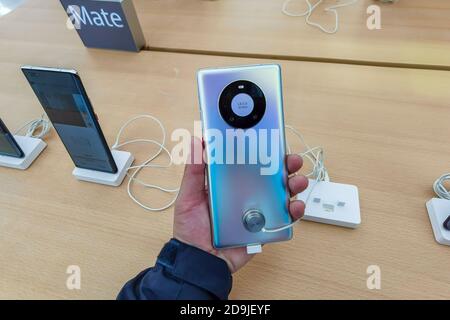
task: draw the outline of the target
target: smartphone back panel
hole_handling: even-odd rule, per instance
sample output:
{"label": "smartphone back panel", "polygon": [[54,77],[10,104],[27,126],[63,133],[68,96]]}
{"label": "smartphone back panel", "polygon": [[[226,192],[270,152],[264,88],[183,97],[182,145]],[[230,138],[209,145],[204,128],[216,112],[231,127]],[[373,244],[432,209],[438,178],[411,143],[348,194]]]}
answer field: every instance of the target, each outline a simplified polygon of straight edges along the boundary
{"label": "smartphone back panel", "polygon": [[[256,210],[264,216],[266,228],[275,228],[291,223],[288,209],[290,196],[287,185],[287,170],[285,164],[286,155],[280,67],[276,65],[256,65],[243,67],[216,69],[206,69],[198,72],[199,96],[207,161],[207,171],[213,239],[214,246],[218,248],[234,247],[288,240],[293,236],[291,228],[276,233],[250,232],[244,221],[244,217],[249,211]],[[223,139],[223,148],[217,147],[221,135]],[[233,140],[229,137],[241,137],[241,144],[237,143],[238,138]],[[238,152],[244,150],[244,157]]]}

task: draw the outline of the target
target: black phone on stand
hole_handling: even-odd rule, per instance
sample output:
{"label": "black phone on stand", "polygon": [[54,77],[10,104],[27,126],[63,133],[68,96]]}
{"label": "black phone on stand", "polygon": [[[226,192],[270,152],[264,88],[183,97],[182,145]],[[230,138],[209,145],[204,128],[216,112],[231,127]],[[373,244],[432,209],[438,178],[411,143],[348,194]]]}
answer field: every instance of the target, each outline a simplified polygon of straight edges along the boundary
{"label": "black phone on stand", "polygon": [[110,149],[103,134],[92,106],[79,76],[75,70],[60,69],[43,67],[27,66],[22,66],[22,70],[37,97],[71,157],[76,167],[110,173],[117,173],[118,170]]}
{"label": "black phone on stand", "polygon": [[4,156],[8,156],[18,158],[22,158],[24,157],[24,153],[14,138],[14,137],[10,132],[2,120],[0,118],[0,155]]}

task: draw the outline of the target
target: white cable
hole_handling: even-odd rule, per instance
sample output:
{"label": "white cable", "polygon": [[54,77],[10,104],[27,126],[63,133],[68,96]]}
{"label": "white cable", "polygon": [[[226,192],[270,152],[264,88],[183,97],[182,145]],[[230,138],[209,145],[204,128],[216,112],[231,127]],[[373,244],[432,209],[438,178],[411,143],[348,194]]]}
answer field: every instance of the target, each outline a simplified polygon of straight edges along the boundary
{"label": "white cable", "polygon": [[436,194],[438,196],[443,199],[450,200],[450,190],[446,189],[446,186],[445,188],[444,184],[446,181],[450,181],[450,173],[448,173],[443,175],[434,182],[433,187],[434,191]]}
{"label": "white cable", "polygon": [[[150,115],[139,115],[128,120],[120,129],[116,137],[115,142],[112,147],[113,150],[118,150],[122,147],[132,144],[145,143],[153,144],[159,146],[158,151],[149,158],[140,164],[132,166],[127,169],[127,174],[129,178],[127,186],[127,191],[130,198],[137,204],[144,209],[150,211],[162,211],[172,206],[175,202],[178,196],[179,188],[168,188],[144,182],[136,177],[143,168],[169,168],[173,163],[172,155],[165,146],[166,138],[166,131],[160,120]],[[158,124],[162,132],[162,140],[161,142],[151,139],[133,139],[120,143],[119,141],[124,130],[128,125],[137,120],[145,118],[150,119]],[[167,193],[176,193],[173,199],[167,204],[158,208],[154,208],[144,204],[137,199],[132,193],[131,188],[133,182],[137,183],[147,188],[155,189]],[[165,165],[153,164],[150,163],[159,156],[162,152],[166,153],[169,159],[169,163]]]}
{"label": "white cable", "polygon": [[[302,13],[295,13],[289,12],[287,8],[288,6],[292,1],[293,0],[287,0],[283,3],[282,8],[282,13],[288,16],[295,17],[301,17],[305,16],[309,14],[311,10],[311,5],[309,1],[307,0],[306,1],[307,5],[308,4],[308,10]],[[320,1],[322,0],[318,0]]]}
{"label": "white cable", "polygon": [[[26,135],[28,137],[37,138],[41,139],[46,136],[49,132],[51,128],[51,126],[50,121],[44,118],[44,115],[42,115],[41,118],[35,119],[28,122],[22,126],[22,127],[15,131],[15,134],[19,134],[21,132],[26,128],[27,128]],[[37,135],[36,132],[40,132]]]}
{"label": "white cable", "polygon": [[[305,175],[307,177],[316,180],[305,200],[305,208],[308,203],[311,196],[316,186],[322,181],[330,181],[329,176],[326,168],[324,164],[324,153],[322,147],[314,147],[312,148],[308,145],[300,132],[291,126],[285,125],[286,129],[288,129],[296,136],[297,136],[304,146],[306,150],[298,154],[312,163],[312,171]],[[264,232],[271,233],[279,232],[286,229],[290,228],[297,223],[302,219],[298,219],[293,222],[289,224],[280,227],[274,228],[264,228],[260,231]],[[291,154],[289,144],[288,146],[288,152]]]}
{"label": "white cable", "polygon": [[306,16],[305,20],[308,25],[318,28],[322,31],[328,34],[332,34],[336,33],[339,29],[339,15],[336,9],[344,7],[350,6],[358,2],[360,0],[351,0],[351,1],[331,6],[325,8],[324,11],[333,13],[335,17],[335,25],[333,29],[328,30],[321,25],[317,23],[310,20],[310,18],[314,11],[324,0],[318,0],[313,6],[309,0],[305,0],[306,4],[308,5],[308,9],[302,13],[293,13],[288,11],[287,6],[294,0],[286,0],[283,4],[282,9],[282,13],[288,16],[295,17],[302,17]]}

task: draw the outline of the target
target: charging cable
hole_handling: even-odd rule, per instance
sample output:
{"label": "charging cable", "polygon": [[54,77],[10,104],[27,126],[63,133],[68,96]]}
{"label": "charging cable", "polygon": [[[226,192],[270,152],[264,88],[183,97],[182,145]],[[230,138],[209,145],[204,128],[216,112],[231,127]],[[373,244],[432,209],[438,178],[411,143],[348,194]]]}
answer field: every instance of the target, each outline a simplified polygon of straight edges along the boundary
{"label": "charging cable", "polygon": [[44,117],[43,113],[40,118],[32,120],[23,125],[22,127],[15,131],[15,134],[18,134],[27,128],[26,134],[24,134],[28,137],[36,138],[41,139],[46,136],[49,132],[51,128],[51,125],[49,120]]}
{"label": "charging cable", "polygon": [[[297,130],[291,126],[287,125],[286,124],[285,128],[291,131],[301,142],[306,150],[298,154],[312,163],[312,168],[310,172],[304,176],[308,178],[316,180],[315,181],[305,201],[305,206],[306,206],[316,186],[322,181],[330,181],[329,175],[327,170],[324,164],[324,153],[323,148],[319,146],[311,148],[306,142],[302,134]],[[264,232],[271,233],[279,232],[286,229],[290,228],[297,223],[302,219],[298,219],[293,222],[289,224],[280,227],[274,228],[264,228],[260,231]],[[288,154],[291,154],[291,150],[289,144],[287,143]]]}
{"label": "charging cable", "polygon": [[[326,168],[324,165],[324,152],[322,147],[315,147],[311,148],[306,142],[306,141],[301,133],[293,127],[289,125],[286,125],[285,128],[289,130],[298,138],[305,148],[305,151],[304,151],[298,155],[309,160],[313,166],[311,172],[305,175],[306,177],[318,180],[319,181],[330,181],[330,179]],[[291,152],[291,148],[287,142],[287,147],[289,155]]]}
{"label": "charging cable", "polygon": [[316,8],[324,1],[322,0],[318,0],[313,6],[309,0],[305,0],[306,4],[308,5],[308,9],[302,13],[293,13],[288,10],[288,5],[294,0],[286,0],[283,4],[282,9],[282,13],[288,16],[295,17],[305,17],[306,24],[318,28],[325,33],[329,34],[333,34],[337,32],[339,28],[339,15],[336,9],[340,8],[350,6],[358,2],[358,0],[352,0],[345,3],[338,4],[331,6],[325,8],[324,11],[333,13],[335,17],[335,25],[333,29],[328,30],[324,27],[318,23],[311,21],[311,16]]}
{"label": "charging cable", "polygon": [[450,173],[448,173],[443,175],[435,181],[433,185],[433,189],[437,196],[443,199],[450,200],[450,190],[447,190],[444,184],[446,181],[450,182]]}
{"label": "charging cable", "polygon": [[[179,188],[168,188],[144,182],[136,177],[142,169],[151,167],[154,168],[167,168],[171,167],[173,163],[173,159],[171,154],[165,146],[166,138],[166,132],[165,128],[160,120],[150,115],[138,115],[128,120],[120,129],[116,137],[115,142],[112,147],[113,150],[119,150],[123,147],[132,144],[152,144],[159,147],[158,151],[150,156],[147,160],[138,165],[132,166],[127,169],[127,175],[129,178],[127,186],[127,191],[130,198],[141,207],[146,210],[155,212],[162,211],[172,206],[175,202],[178,196]],[[151,139],[134,139],[123,142],[119,142],[123,132],[127,126],[140,119],[149,119],[157,123],[162,132],[162,138],[161,142]],[[155,189],[167,193],[171,193],[175,194],[174,198],[167,204],[161,207],[154,208],[144,204],[135,197],[132,192],[131,189],[133,183],[136,183],[145,187],[146,188]],[[152,164],[151,162],[160,156],[163,152],[168,156],[169,162],[163,165],[157,164]]]}

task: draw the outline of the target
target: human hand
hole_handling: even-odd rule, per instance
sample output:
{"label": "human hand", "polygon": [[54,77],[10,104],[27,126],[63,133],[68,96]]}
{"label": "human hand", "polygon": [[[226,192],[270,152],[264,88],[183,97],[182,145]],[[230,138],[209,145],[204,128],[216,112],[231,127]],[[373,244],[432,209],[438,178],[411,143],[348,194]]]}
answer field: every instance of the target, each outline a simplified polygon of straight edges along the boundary
{"label": "human hand", "polygon": [[[212,240],[210,216],[208,201],[208,193],[205,187],[205,164],[202,156],[202,160],[200,164],[195,164],[195,160],[186,165],[178,199],[175,204],[174,219],[174,238],[203,250],[221,258],[226,261],[231,272],[234,273],[242,267],[254,256],[247,254],[245,247],[216,250],[212,245]],[[304,175],[294,175],[288,178],[288,184],[291,196],[292,198],[307,188],[308,180]],[[287,168],[290,175],[295,173],[303,166],[303,161],[301,157],[297,155],[287,155]],[[289,210],[293,220],[300,219],[304,213],[305,205],[302,201],[294,200],[290,202]],[[203,154],[203,146],[201,141],[197,138],[193,138],[191,144],[191,161],[195,155]]]}

